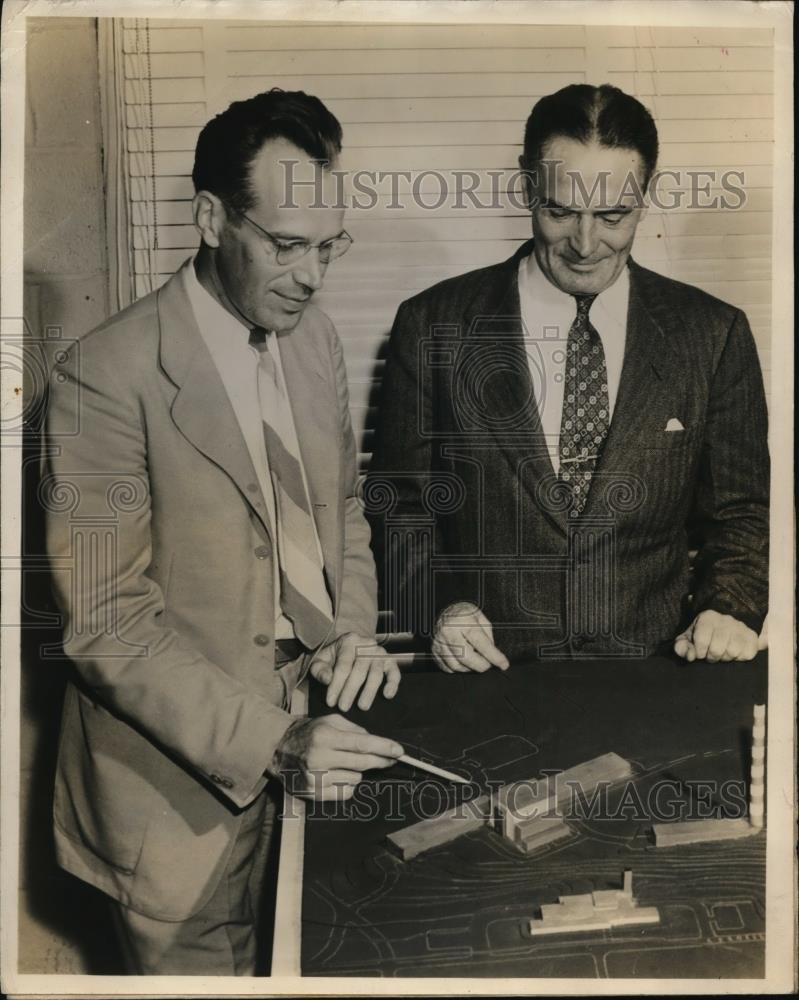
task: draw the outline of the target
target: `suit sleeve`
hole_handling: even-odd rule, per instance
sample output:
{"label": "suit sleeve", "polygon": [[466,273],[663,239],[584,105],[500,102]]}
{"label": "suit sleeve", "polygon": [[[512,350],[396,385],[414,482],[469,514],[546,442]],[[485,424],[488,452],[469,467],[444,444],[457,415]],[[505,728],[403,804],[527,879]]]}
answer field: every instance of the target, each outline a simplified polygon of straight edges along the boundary
{"label": "suit sleeve", "polygon": [[[51,382],[48,423],[51,453],[46,504],[48,550],[57,600],[64,615],[64,648],[89,694],[190,770],[210,782],[238,806],[245,806],[265,785],[264,768],[285,730],[295,719],[205,658],[182,633],[161,624],[165,595],[147,572],[152,557],[151,510],[158,493],[148,476],[146,426],[133,391],[125,386],[92,334],[59,365]],[[108,503],[117,494],[124,502]]]}
{"label": "suit sleeve", "polygon": [[769,486],[769,459],[767,435],[767,413],[762,377],[755,344],[745,315],[738,311],[730,328],[712,382],[695,504],[695,520],[699,543],[694,594],[694,613],[710,609],[733,616],[759,633],[768,608]]}
{"label": "suit sleeve", "polygon": [[[377,566],[381,606],[393,612],[395,630],[430,636],[438,613],[450,604],[460,600],[478,601],[470,591],[468,574],[450,574],[445,564],[447,548],[443,538],[440,518],[433,513],[432,545],[419,532],[419,525],[430,523],[431,511],[424,505],[425,490],[436,485],[435,449],[439,439],[432,434],[441,430],[437,415],[446,402],[442,398],[434,399],[433,374],[421,357],[422,339],[432,327],[426,308],[412,299],[399,306],[389,339],[372,459],[367,480],[366,499]],[[435,573],[431,564],[431,556],[436,555]]]}
{"label": "suit sleeve", "polygon": [[343,491],[344,531],[341,588],[336,611],[336,634],[341,635],[350,632],[370,637],[375,636],[377,624],[377,588],[374,559],[370,546],[370,530],[358,492],[357,452],[350,418],[347,376],[343,353],[337,334],[331,327],[333,362],[339,411],[341,446],[341,460]]}

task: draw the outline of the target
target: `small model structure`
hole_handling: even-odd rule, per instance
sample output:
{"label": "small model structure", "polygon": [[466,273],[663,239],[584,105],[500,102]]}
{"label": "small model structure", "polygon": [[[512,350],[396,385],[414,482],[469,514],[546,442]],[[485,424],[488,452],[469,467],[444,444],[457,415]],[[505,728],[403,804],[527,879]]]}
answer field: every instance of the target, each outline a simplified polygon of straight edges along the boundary
{"label": "small model structure", "polygon": [[562,817],[555,815],[545,815],[517,823],[514,827],[512,841],[523,853],[528,854],[540,847],[571,835],[571,830]]}
{"label": "small model structure", "polygon": [[762,830],[764,823],[765,760],[765,705],[755,705],[753,718],[749,818],[723,818],[652,824],[656,847],[668,847],[687,844],[746,838]]}
{"label": "small model structure", "polygon": [[464,803],[438,816],[426,819],[387,836],[387,843],[390,849],[404,861],[408,861],[425,851],[449,842],[464,834],[488,824],[490,816],[490,800],[488,796],[481,797]]}
{"label": "small model structure", "polygon": [[515,782],[501,787],[495,797],[495,814],[504,836],[512,840],[514,827],[519,823],[532,818],[539,818],[549,814],[569,802],[571,796],[577,791],[584,795],[592,793],[601,782],[609,786],[632,776],[632,769],[628,762],[615,753],[608,753],[559,773],[542,779]]}
{"label": "small model structure", "polygon": [[765,705],[755,705],[753,719],[752,746],[749,814],[749,818],[752,828],[756,831],[762,829],[764,822],[765,766]]}
{"label": "small model structure", "polygon": [[656,847],[669,847],[685,844],[745,838],[756,832],[747,818],[721,818],[659,824],[653,824]]}
{"label": "small model structure", "polygon": [[632,768],[628,762],[615,753],[608,753],[560,773],[539,780],[515,782],[501,787],[494,797],[493,808],[495,827],[504,837],[526,854],[539,847],[570,835],[571,831],[562,815],[562,807],[567,806],[573,794],[590,795],[601,783],[609,787],[632,776]]}
{"label": "small model structure", "polygon": [[461,805],[438,816],[420,822],[388,835],[387,842],[389,849],[406,861],[429,849],[447,843],[464,834],[488,824],[523,853],[528,854],[545,845],[570,836],[572,831],[561,814],[560,808],[568,804],[572,795],[578,793],[588,797],[601,783],[609,787],[633,775],[631,764],[614,753],[608,753],[550,777],[515,782],[501,787],[491,798],[484,796]]}
{"label": "small model structure", "polygon": [[640,907],[632,895],[632,870],[625,870],[622,890],[601,890],[573,896],[561,896],[556,904],[542,904],[540,917],[529,920],[529,931],[532,936],[587,932],[631,925],[656,924],[661,921],[657,907]]}

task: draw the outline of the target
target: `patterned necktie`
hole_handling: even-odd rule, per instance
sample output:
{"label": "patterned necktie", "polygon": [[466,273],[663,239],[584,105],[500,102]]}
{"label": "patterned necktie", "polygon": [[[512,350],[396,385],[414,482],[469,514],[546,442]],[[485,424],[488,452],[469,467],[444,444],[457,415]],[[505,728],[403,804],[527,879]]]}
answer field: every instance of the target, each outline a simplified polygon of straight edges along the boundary
{"label": "patterned necktie", "polygon": [[559,446],[560,469],[559,478],[570,485],[573,497],[572,516],[577,516],[582,512],[586,504],[596,464],[609,428],[609,403],[605,357],[601,339],[589,320],[589,311],[596,296],[575,296],[577,307],[576,317],[569,331],[564,382],[564,397]]}
{"label": "patterned necktie", "polygon": [[266,450],[275,498],[277,547],[278,551],[282,611],[291,621],[297,636],[307,648],[315,648],[328,636],[332,622],[332,606],[326,585],[289,401],[269,348],[266,331],[255,327],[251,332],[249,342],[259,353],[258,376],[258,391]]}

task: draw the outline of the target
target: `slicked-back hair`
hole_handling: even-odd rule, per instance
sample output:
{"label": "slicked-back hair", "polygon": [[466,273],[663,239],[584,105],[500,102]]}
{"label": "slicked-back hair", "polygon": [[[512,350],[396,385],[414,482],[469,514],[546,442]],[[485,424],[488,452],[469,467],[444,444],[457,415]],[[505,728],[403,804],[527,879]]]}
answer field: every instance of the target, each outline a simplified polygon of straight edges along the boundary
{"label": "slicked-back hair", "polygon": [[645,171],[645,187],[649,183],[657,163],[659,145],[656,125],[649,111],[635,98],[608,84],[601,85],[573,84],[542,98],[534,106],[525,126],[523,161],[526,169],[533,170],[543,157],[547,143],[554,138],[569,138],[585,144],[595,142],[604,147],[636,150],[643,160]]}
{"label": "slicked-back hair", "polygon": [[205,190],[214,194],[235,212],[246,212],[254,206],[255,198],[250,182],[251,164],[265,143],[272,139],[285,139],[296,146],[311,158],[327,165],[334,163],[341,151],[342,129],[337,119],[318,98],[299,91],[287,91],[274,88],[248,99],[235,102],[205,125],[198,138],[192,175],[195,191]]}

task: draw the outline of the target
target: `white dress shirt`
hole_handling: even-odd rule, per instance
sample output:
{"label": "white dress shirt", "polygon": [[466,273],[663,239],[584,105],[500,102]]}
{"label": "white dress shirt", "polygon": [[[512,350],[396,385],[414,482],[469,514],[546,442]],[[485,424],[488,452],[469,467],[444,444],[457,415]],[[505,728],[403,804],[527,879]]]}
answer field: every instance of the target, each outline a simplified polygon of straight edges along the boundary
{"label": "white dress shirt", "polygon": [[[564,373],[568,335],[576,314],[576,299],[549,282],[540,267],[533,252],[519,263],[518,276],[519,293],[526,350],[534,394],[553,467],[557,474],[559,467],[559,443],[564,391]],[[629,272],[626,266],[614,283],[597,296],[591,306],[589,317],[602,342],[606,362],[610,420],[612,418],[620,380],[624,356],[629,296]]]}
{"label": "white dress shirt", "polygon": [[[227,392],[249,453],[267,509],[267,517],[275,539],[276,511],[274,493],[264,438],[263,421],[258,392],[258,350],[249,344],[250,329],[230,313],[202,286],[197,277],[193,259],[183,266],[181,272],[186,292],[199,328]],[[281,611],[279,565],[276,557],[273,561],[276,620],[275,625],[275,639],[295,638],[293,624]],[[266,343],[275,365],[278,377],[285,386],[277,336],[270,331]],[[317,548],[321,559],[321,545],[314,525]]]}

